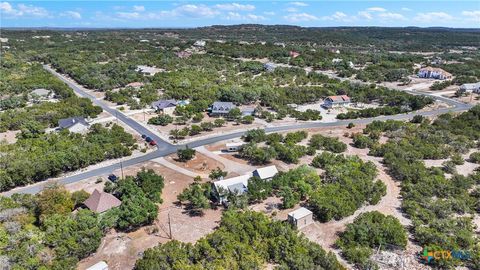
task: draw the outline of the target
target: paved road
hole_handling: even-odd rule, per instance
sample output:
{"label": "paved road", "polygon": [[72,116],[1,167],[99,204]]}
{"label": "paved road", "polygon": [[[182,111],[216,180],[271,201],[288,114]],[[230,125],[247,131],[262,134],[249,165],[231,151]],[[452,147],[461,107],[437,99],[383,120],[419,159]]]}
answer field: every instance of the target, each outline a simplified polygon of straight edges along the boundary
{"label": "paved road", "polygon": [[[163,140],[138,123],[117,110],[109,107],[104,103],[98,100],[93,96],[87,93],[83,87],[69,80],[49,67],[45,66],[43,67],[66,83],[76,92],[82,96],[91,99],[93,103],[101,107],[106,111],[115,116],[120,120],[141,134],[146,134],[158,142],[158,149],[148,154],[123,161],[122,164],[125,167],[141,163],[174,153],[179,148],[184,148],[186,145],[173,145]],[[425,95],[444,102],[450,105],[450,108],[444,108],[431,111],[421,112],[413,112],[405,114],[350,120],[343,120],[325,123],[321,122],[300,122],[293,125],[264,128],[266,132],[276,132],[300,129],[345,126],[351,122],[355,124],[368,124],[375,120],[389,120],[387,119],[400,120],[411,119],[414,115],[432,116],[452,112],[466,111],[472,107],[471,105],[456,101],[448,98],[435,96],[428,93],[404,90],[409,93],[417,95]],[[68,184],[92,177],[108,174],[120,168],[120,163],[118,163],[61,178],[58,182],[62,184]],[[187,145],[192,148],[210,144],[221,141],[241,137],[246,131],[242,131],[199,140],[188,143]],[[33,185],[17,188],[4,193],[1,195],[9,196],[15,193],[22,193],[35,194],[42,190],[45,181]]]}
{"label": "paved road", "polygon": [[131,118],[130,118],[118,110],[111,108],[106,104],[87,92],[85,88],[73,81],[66,78],[64,75],[60,74],[47,65],[43,65],[44,69],[50,72],[64,82],[78,94],[83,97],[89,98],[96,105],[101,107],[105,111],[109,113],[127,125],[140,134],[144,134],[150,137],[157,142],[157,147],[159,151],[172,150],[176,149],[173,145],[165,141]]}

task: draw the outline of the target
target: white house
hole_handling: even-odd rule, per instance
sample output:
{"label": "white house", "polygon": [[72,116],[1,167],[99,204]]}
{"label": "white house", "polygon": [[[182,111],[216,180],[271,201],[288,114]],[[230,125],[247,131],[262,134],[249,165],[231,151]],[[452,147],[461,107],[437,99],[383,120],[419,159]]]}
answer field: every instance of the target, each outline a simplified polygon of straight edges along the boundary
{"label": "white house", "polygon": [[294,225],[297,229],[300,229],[307,226],[312,223],[313,223],[313,213],[309,210],[303,207],[293,211],[288,214],[288,222],[289,222]]}
{"label": "white house", "polygon": [[247,192],[248,185],[248,181],[251,177],[251,174],[248,174],[240,176],[222,180],[217,181],[213,183],[218,199],[220,203],[227,203],[227,197],[228,193],[233,193],[239,195],[241,195]]}
{"label": "white house", "polygon": [[197,40],[193,45],[193,46],[198,47],[204,47],[206,45],[206,41],[202,40]]}
{"label": "white house", "polygon": [[351,98],[346,95],[341,95],[337,96],[330,96],[326,98],[325,99],[323,104],[322,105],[323,108],[329,109],[335,107],[346,105],[350,103],[351,103]]}
{"label": "white house", "polygon": [[275,70],[276,66],[277,65],[271,62],[267,62],[269,63],[265,63],[264,66],[265,70],[269,72],[273,72]]}
{"label": "white house", "polygon": [[58,129],[63,130],[63,129],[67,129],[71,132],[76,133],[83,133],[87,132],[89,128],[89,124],[88,123],[85,119],[84,117],[69,117],[71,118],[60,119],[58,122]]}
{"label": "white house", "polygon": [[480,93],[480,82],[476,82],[478,83],[472,83],[464,84],[460,86],[460,90],[463,92],[469,93],[473,92],[474,93]]}
{"label": "white house", "polygon": [[226,143],[226,150],[229,152],[235,152],[239,150],[241,146],[242,146],[246,143],[242,142],[233,142],[229,143]]}
{"label": "white house", "polygon": [[260,179],[265,180],[271,180],[278,172],[278,171],[275,165],[271,165],[273,166],[262,167],[264,168],[259,168],[254,171],[253,172],[253,176],[259,177]]}

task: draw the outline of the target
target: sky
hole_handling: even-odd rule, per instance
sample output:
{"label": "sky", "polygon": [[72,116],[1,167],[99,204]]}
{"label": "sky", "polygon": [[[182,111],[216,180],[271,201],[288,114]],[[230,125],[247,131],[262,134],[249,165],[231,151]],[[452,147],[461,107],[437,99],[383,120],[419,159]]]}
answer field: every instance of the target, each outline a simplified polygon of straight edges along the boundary
{"label": "sky", "polygon": [[331,0],[305,1],[154,1],[71,1],[67,0],[35,1],[0,1],[0,27],[76,27],[99,28],[192,27],[215,25],[227,25],[251,23],[272,25],[277,24],[324,27],[331,26],[386,26],[390,27],[407,26],[430,27],[434,26],[472,28],[480,28],[480,0],[458,1],[429,0],[425,1],[416,0],[406,1],[365,1],[345,0],[335,1]]}

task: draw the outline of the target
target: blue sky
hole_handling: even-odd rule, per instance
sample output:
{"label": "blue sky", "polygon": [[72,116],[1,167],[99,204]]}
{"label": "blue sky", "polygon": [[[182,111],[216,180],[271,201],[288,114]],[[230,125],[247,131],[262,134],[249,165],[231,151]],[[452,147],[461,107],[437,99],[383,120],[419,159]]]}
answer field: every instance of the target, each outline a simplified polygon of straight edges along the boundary
{"label": "blue sky", "polygon": [[114,28],[163,27],[185,27],[206,26],[216,24],[224,24],[228,25],[246,23],[273,24],[284,24],[306,26],[416,26],[425,27],[436,26],[480,28],[480,1],[441,1],[331,1],[65,1],[0,1],[0,27],[110,27]]}

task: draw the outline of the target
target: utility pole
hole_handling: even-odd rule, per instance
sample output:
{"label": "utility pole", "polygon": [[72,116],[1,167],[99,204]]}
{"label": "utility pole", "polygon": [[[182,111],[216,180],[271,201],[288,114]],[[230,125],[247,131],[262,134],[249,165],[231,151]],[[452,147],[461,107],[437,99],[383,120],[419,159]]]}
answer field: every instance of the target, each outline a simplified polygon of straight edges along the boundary
{"label": "utility pole", "polygon": [[123,166],[123,161],[120,162],[121,171],[122,179],[124,179]]}
{"label": "utility pole", "polygon": [[169,235],[170,239],[174,239],[173,238],[171,227],[171,223],[170,212],[168,212],[168,219],[169,231]]}

